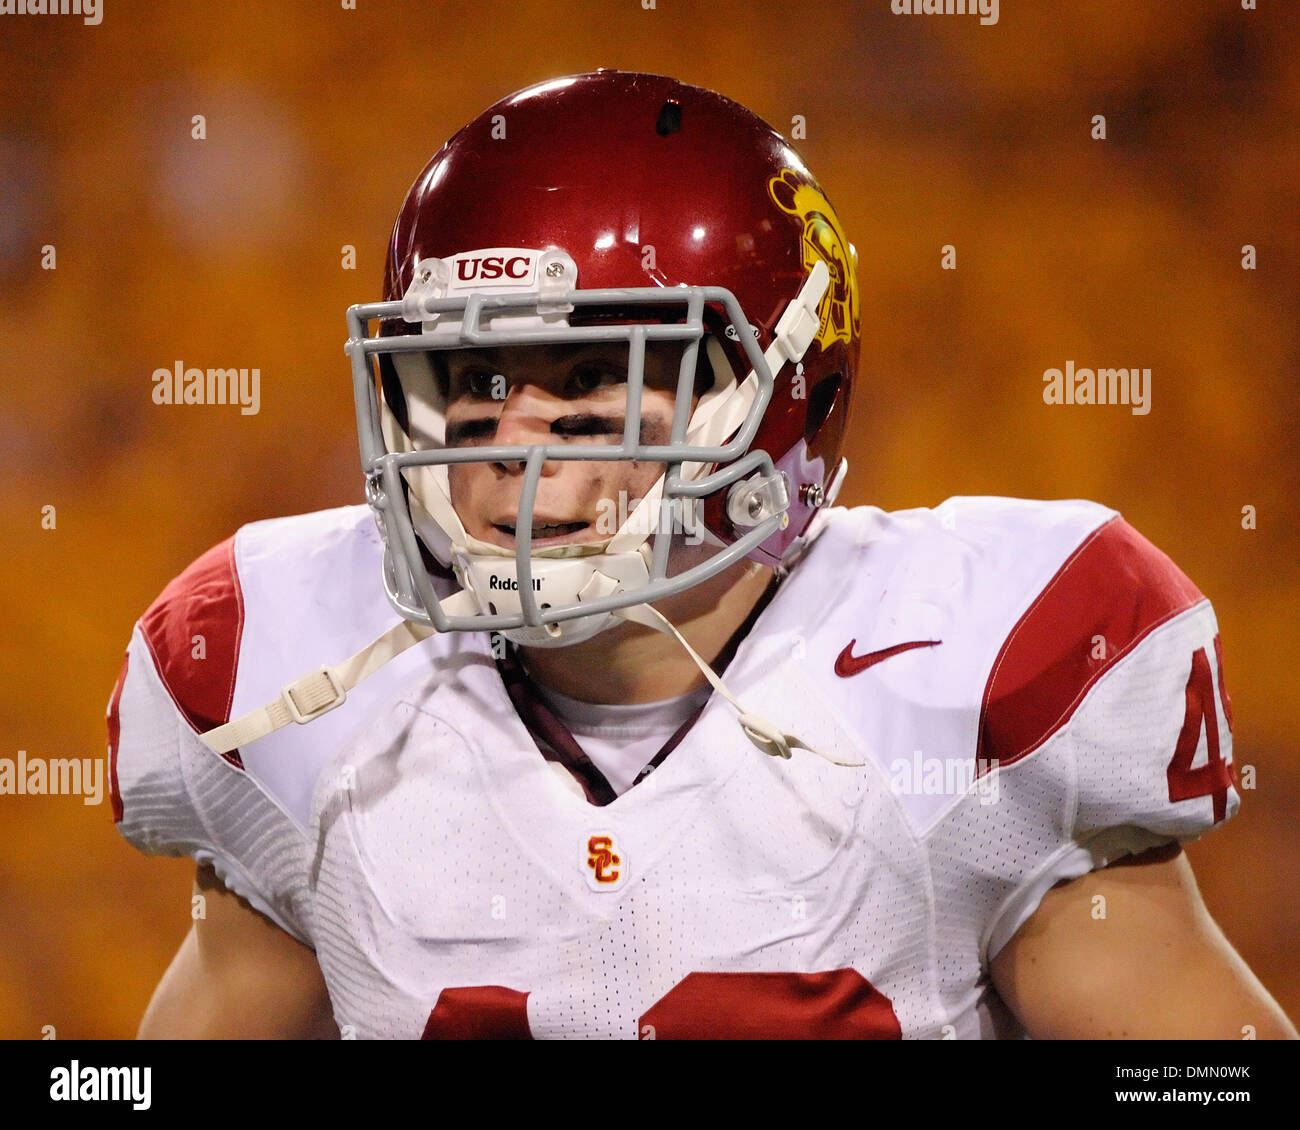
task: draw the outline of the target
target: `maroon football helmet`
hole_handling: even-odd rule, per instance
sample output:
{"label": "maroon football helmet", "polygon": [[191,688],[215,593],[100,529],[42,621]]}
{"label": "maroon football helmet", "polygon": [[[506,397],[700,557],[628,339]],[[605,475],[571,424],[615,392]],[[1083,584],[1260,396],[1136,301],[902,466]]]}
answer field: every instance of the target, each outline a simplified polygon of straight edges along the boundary
{"label": "maroon football helmet", "polygon": [[[854,250],[825,194],[789,143],[751,112],[719,94],[662,76],[605,70],[543,82],[504,98],[454,135],[420,173],[401,208],[388,249],[383,302],[351,308],[349,321],[367,494],[387,543],[385,579],[390,599],[403,615],[448,630],[493,628],[525,643],[570,643],[606,626],[609,610],[680,590],[665,573],[667,546],[651,551],[623,528],[572,577],[559,575],[584,557],[531,549],[530,520],[542,459],[618,457],[663,462],[662,500],[692,510],[721,554],[691,584],[745,556],[778,569],[796,553],[818,508],[830,505],[843,479],[842,447],[857,363],[859,317]],[[518,553],[487,548],[466,534],[448,500],[447,467],[454,462],[503,459],[503,447],[454,451],[445,441],[446,382],[436,360],[439,350],[578,341],[628,342],[628,412],[635,420],[647,340],[676,341],[682,350],[679,398],[699,397],[694,415],[680,404],[669,445],[642,446],[630,428],[622,446],[511,448],[507,453],[528,467],[520,508]],[[443,606],[429,581],[431,558],[450,570],[475,600]]]}

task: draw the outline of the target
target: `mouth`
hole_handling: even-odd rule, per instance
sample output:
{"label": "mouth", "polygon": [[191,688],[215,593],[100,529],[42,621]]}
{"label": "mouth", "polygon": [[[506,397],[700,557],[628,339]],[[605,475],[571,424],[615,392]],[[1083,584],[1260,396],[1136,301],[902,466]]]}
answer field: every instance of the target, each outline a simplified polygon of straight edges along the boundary
{"label": "mouth", "polygon": [[[540,546],[551,544],[561,544],[572,541],[575,535],[589,528],[591,523],[580,521],[539,521],[535,520],[531,529],[531,540],[533,545]],[[517,544],[517,526],[509,520],[492,523],[491,529],[503,539],[503,544],[512,547]]]}

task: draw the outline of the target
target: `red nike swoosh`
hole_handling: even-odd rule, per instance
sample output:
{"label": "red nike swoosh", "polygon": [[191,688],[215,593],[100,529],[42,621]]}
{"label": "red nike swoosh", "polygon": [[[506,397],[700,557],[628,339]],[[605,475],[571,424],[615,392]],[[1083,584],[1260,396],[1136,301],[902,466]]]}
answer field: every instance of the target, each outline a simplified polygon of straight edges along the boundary
{"label": "red nike swoosh", "polygon": [[842,678],[849,678],[875,664],[912,649],[937,645],[943,642],[938,640],[905,642],[859,656],[855,656],[851,653],[857,639],[852,639],[837,658],[834,667],[835,673]]}

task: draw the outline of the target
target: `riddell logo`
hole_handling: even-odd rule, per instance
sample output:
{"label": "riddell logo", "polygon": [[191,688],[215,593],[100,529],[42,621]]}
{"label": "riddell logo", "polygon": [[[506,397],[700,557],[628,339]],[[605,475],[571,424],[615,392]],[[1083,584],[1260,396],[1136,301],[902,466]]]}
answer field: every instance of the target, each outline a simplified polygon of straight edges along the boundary
{"label": "riddell logo", "polygon": [[[517,578],[511,577],[502,577],[493,573],[489,578],[488,586],[489,590],[498,591],[518,591],[520,586]],[[534,592],[541,592],[542,578],[533,578],[532,585]]]}
{"label": "riddell logo", "polygon": [[459,254],[451,258],[452,268],[450,286],[451,290],[475,288],[487,284],[493,287],[513,287],[528,288],[534,285],[538,252],[529,249],[515,248],[489,248]]}

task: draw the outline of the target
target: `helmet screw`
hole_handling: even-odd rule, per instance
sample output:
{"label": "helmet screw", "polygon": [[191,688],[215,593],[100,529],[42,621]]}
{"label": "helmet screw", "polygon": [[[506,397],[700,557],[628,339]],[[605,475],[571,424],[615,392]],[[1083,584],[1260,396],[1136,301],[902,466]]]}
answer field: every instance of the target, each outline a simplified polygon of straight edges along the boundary
{"label": "helmet screw", "polygon": [[547,265],[545,272],[546,276],[553,279],[561,277],[564,273],[564,264],[558,261],[553,261]]}
{"label": "helmet screw", "polygon": [[746,506],[747,512],[750,518],[757,520],[761,517],[764,508],[762,499],[756,494],[752,494],[749,498]]}
{"label": "helmet screw", "polygon": [[820,483],[810,483],[803,486],[801,492],[805,504],[812,508],[820,508],[823,504],[825,500],[825,496],[823,488]]}
{"label": "helmet screw", "polygon": [[426,283],[431,279],[431,270],[425,269],[419,273],[419,281],[422,283]]}

